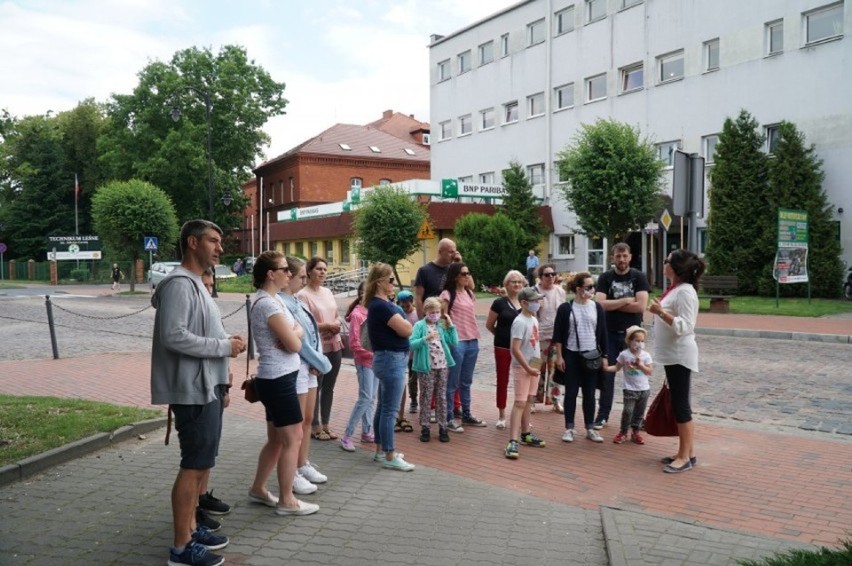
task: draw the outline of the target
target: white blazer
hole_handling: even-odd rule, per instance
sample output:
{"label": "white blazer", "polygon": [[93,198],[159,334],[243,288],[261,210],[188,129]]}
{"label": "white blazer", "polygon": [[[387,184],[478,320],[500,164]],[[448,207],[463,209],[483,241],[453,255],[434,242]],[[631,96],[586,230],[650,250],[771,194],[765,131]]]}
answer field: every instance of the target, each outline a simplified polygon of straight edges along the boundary
{"label": "white blazer", "polygon": [[682,365],[694,372],[698,373],[698,348],[695,339],[695,328],[699,307],[698,295],[692,285],[684,283],[672,289],[661,302],[662,309],[674,317],[671,325],[667,324],[661,320],[654,320],[654,338],[655,348],[654,363],[665,365]]}

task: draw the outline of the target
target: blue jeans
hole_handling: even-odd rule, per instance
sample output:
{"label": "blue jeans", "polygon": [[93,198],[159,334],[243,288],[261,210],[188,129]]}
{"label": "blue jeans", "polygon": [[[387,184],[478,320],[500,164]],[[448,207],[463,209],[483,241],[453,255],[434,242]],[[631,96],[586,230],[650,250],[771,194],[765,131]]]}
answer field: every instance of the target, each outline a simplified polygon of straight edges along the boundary
{"label": "blue jeans", "polygon": [[362,433],[370,433],[372,429],[373,411],[373,404],[375,400],[378,383],[372,368],[355,364],[359,387],[359,393],[358,398],[353,408],[345,431],[345,435],[350,437],[354,435],[357,424],[359,420],[361,421]]}
{"label": "blue jeans", "polygon": [[447,413],[448,419],[452,419],[454,407],[454,397],[456,390],[460,390],[460,399],[464,416],[471,416],[471,389],[474,371],[479,351],[478,340],[460,340],[457,346],[451,349],[451,354],[456,364],[449,369],[447,388],[447,401],[448,409]]}
{"label": "blue jeans", "polygon": [[[595,422],[600,422],[604,420],[609,421],[614,398],[616,374],[611,372],[601,372],[602,379],[600,381],[602,385],[600,392],[598,413]],[[626,347],[624,331],[608,331],[608,350],[606,354],[608,361],[610,365],[615,365],[619,352]]]}
{"label": "blue jeans", "polygon": [[397,413],[402,397],[406,380],[405,373],[409,356],[408,352],[402,352],[379,350],[374,353],[373,370],[378,381],[378,400],[373,422],[375,443],[381,446],[381,450],[385,452],[394,451],[394,426]]}

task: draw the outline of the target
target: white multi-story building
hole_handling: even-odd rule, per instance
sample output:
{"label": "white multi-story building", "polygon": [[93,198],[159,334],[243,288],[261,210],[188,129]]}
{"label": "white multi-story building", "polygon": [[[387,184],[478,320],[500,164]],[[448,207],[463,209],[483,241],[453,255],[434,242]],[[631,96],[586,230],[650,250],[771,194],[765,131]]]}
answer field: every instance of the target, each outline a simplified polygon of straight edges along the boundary
{"label": "white multi-story building", "polygon": [[[433,36],[430,46],[432,178],[456,178],[484,183],[501,183],[501,172],[511,160],[521,162],[552,208],[554,229],[547,251],[561,269],[606,269],[608,243],[576,234],[577,222],[560,196],[557,154],[571,142],[581,125],[605,117],[635,125],[658,145],[661,158],[667,163],[667,183],[671,194],[671,158],[674,148],[704,156],[708,173],[713,164],[713,150],[724,121],[746,108],[764,128],[769,152],[776,138],[774,126],[784,119],[794,123],[816,147],[825,173],[824,187],[839,223],[845,261],[852,263],[852,44],[845,35],[852,27],[851,1],[803,0],[526,0],[447,36]],[[647,239],[636,233],[630,240],[636,257],[641,246],[643,263],[680,243],[680,223],[677,217],[669,229]],[[704,240],[704,218],[697,219],[699,244]]]}

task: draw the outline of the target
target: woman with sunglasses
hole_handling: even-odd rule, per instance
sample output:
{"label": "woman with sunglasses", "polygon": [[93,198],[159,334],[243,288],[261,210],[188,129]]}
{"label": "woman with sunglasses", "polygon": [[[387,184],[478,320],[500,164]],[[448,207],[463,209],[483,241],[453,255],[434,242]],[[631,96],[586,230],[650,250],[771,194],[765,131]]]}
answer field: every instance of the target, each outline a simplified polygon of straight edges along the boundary
{"label": "woman with sunglasses", "polygon": [[394,449],[394,425],[398,408],[404,392],[410,345],[408,339],[412,332],[412,325],[405,317],[400,307],[388,299],[394,290],[395,279],[392,274],[392,267],[381,262],[372,265],[368,274],[363,303],[368,312],[366,321],[368,333],[373,352],[373,372],[379,383],[378,400],[374,418],[373,429],[376,446],[374,461],[381,462],[385,468],[401,471],[412,471],[416,466],[407,462]]}
{"label": "woman with sunglasses", "polygon": [[564,374],[565,384],[564,413],[565,431],[562,437],[563,442],[573,442],[575,433],[575,417],[578,392],[582,388],[583,396],[582,408],[587,439],[597,443],[603,442],[603,438],[594,428],[596,383],[600,372],[606,369],[607,361],[605,356],[600,356],[601,366],[598,370],[587,369],[582,353],[596,350],[600,353],[607,353],[607,334],[605,314],[602,306],[592,300],[595,295],[595,285],[591,274],[587,272],[576,273],[568,284],[568,291],[574,293],[574,299],[558,307],[554,324],[552,343],[560,345],[556,349],[556,368]]}
{"label": "woman with sunglasses", "polygon": [[511,362],[511,327],[515,319],[521,311],[521,305],[518,299],[519,292],[525,286],[526,281],[522,273],[516,270],[510,270],[504,278],[503,285],[506,294],[493,301],[486,320],[486,328],[494,337],[493,341],[496,377],[497,381],[496,396],[496,406],[498,410],[496,429],[506,429],[506,424],[505,410],[507,402],[509,378]]}
{"label": "woman with sunglasses", "polygon": [[671,402],[677,425],[679,442],[678,451],[675,456],[662,458],[661,462],[665,465],[663,472],[676,473],[691,470],[696,462],[694,454],[694,425],[690,404],[690,390],[691,372],[698,372],[698,349],[694,333],[699,307],[699,302],[696,290],[706,267],[704,261],[691,251],[679,249],[671,252],[664,262],[664,276],[671,281],[671,285],[659,299],[653,299],[649,307],[650,312],[659,317],[660,321],[654,324],[655,362],[663,365],[671,397]]}
{"label": "woman with sunglasses", "polygon": [[[445,314],[449,314],[457,329],[459,343],[451,350],[451,354],[456,363],[450,369],[447,386],[448,422],[448,430],[455,432],[463,432],[463,425],[482,427],[486,426],[486,422],[477,418],[471,413],[471,389],[474,371],[479,351],[478,340],[480,336],[475,314],[476,298],[470,289],[471,273],[469,267],[464,262],[454,262],[448,268],[443,290],[439,297],[442,302]],[[460,421],[451,418],[454,413],[454,398],[456,390],[459,390],[462,412]]]}

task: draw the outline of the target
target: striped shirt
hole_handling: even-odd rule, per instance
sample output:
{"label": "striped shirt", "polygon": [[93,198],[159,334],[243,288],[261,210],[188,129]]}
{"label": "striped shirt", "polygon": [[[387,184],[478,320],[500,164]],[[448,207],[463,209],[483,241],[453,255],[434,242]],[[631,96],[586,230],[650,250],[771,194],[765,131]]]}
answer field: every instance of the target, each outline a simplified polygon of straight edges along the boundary
{"label": "striped shirt", "polygon": [[[568,337],[566,345],[567,349],[573,351],[581,351],[594,350],[597,346],[596,335],[597,313],[596,303],[593,301],[588,301],[585,305],[581,305],[575,302],[571,305],[573,310],[568,330]],[[577,343],[577,335],[579,335],[579,349]]]}
{"label": "striped shirt", "polygon": [[[471,296],[468,292],[463,290],[456,293],[452,309],[449,313],[453,323],[456,326],[459,340],[474,340],[480,338],[479,331],[475,315],[475,298]],[[445,290],[440,294],[440,299],[449,303],[450,299],[449,291]]]}

